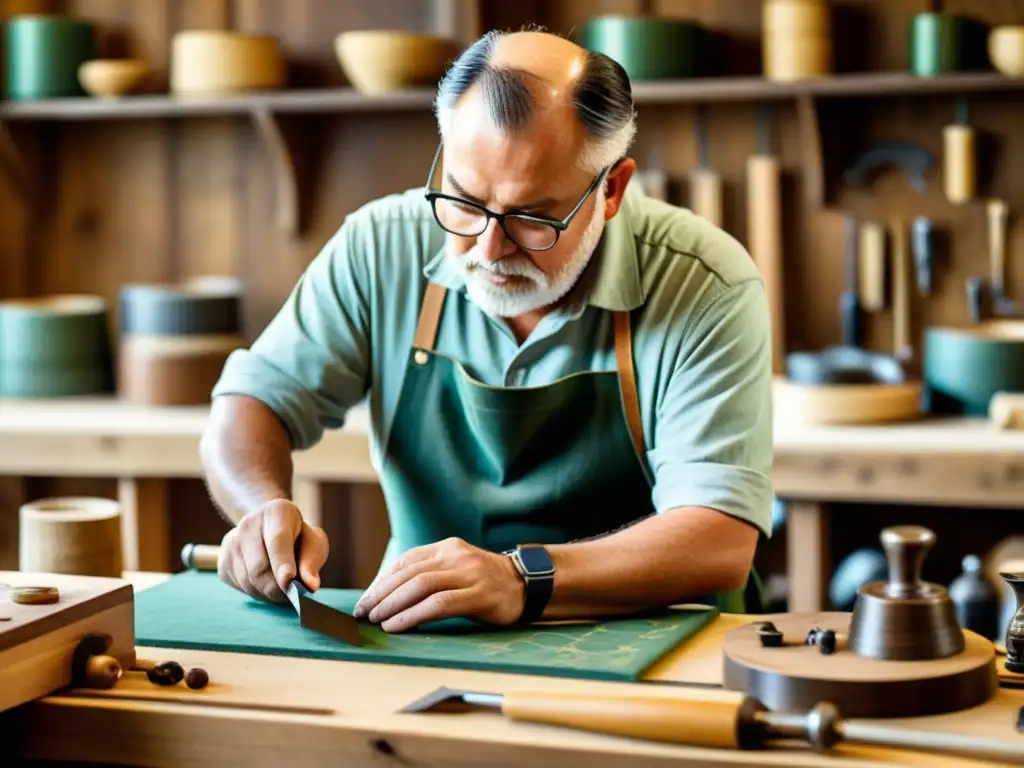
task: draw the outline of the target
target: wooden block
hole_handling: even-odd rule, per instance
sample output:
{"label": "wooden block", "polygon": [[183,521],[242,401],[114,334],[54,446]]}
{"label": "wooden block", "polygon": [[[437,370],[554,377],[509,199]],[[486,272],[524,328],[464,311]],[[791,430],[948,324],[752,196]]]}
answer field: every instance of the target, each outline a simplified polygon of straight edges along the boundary
{"label": "wooden block", "polygon": [[[0,571],[0,642],[0,712],[50,694],[72,683],[72,660],[79,643],[89,635],[107,635],[111,641],[105,653],[117,659],[125,671],[135,663],[134,590],[130,583],[121,579],[12,571]],[[59,591],[58,602],[50,604],[19,604],[12,599],[17,588],[26,586],[54,587]]]}

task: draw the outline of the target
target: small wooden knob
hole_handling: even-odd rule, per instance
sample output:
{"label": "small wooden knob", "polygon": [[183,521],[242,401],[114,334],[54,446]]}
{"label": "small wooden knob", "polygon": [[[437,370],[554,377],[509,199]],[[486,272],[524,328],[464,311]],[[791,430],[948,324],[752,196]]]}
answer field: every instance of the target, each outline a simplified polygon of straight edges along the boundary
{"label": "small wooden knob", "polygon": [[104,654],[90,657],[86,662],[84,679],[87,688],[106,689],[112,688],[121,677],[123,672],[120,662],[114,657]]}

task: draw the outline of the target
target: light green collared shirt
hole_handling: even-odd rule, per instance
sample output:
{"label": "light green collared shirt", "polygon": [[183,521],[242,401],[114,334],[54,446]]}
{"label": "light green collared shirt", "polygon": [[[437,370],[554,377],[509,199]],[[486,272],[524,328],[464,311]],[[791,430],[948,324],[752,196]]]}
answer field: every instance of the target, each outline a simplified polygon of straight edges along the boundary
{"label": "light green collared shirt", "polygon": [[539,386],[578,371],[616,369],[611,310],[634,310],[634,357],[647,459],[654,482],[652,501],[658,513],[681,506],[707,506],[746,520],[770,536],[773,495],[770,476],[773,454],[770,320],[764,286],[750,256],[738,241],[691,212],[645,196],[631,182],[619,211],[607,224],[600,245],[566,308],[548,314],[521,347],[505,324],[483,313],[466,295],[462,279],[443,258],[445,235],[434,219],[420,188],[374,200],[352,213],[309,266],[282,307],[251,347],[231,354],[213,396],[245,393],[267,403],[288,427],[297,451],[313,446],[327,429],[343,426],[347,410],[366,398],[371,418],[371,458],[377,469],[392,422],[427,280],[450,288],[437,334],[436,351],[462,361],[469,374],[492,386]]}

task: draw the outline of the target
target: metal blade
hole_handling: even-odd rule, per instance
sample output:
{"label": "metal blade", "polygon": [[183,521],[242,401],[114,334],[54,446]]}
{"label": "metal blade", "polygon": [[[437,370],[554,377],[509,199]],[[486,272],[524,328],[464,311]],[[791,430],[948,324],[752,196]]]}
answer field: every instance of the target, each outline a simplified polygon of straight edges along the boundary
{"label": "metal blade", "polygon": [[477,707],[500,709],[503,696],[499,694],[493,694],[441,687],[405,706],[400,712],[405,713],[428,712],[465,712]]}
{"label": "metal blade", "polygon": [[287,596],[299,617],[301,626],[344,642],[355,645],[363,645],[363,640],[360,634],[358,621],[353,617],[311,598],[309,590],[296,578],[290,584],[286,591]]}

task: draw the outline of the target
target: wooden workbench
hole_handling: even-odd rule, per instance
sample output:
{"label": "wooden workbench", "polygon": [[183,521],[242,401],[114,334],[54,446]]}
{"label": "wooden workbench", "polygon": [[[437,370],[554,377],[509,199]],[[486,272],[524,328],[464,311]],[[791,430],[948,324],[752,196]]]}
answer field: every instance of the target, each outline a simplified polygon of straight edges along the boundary
{"label": "wooden workbench", "polygon": [[[982,419],[936,418],[898,425],[858,427],[817,427],[776,422],[773,481],[777,495],[790,503],[786,530],[792,610],[824,609],[831,566],[827,557],[828,503],[847,501],[969,507],[1024,507],[1024,431],[997,431]],[[66,476],[119,478],[119,493],[124,509],[125,567],[165,572],[173,567],[168,555],[169,515],[165,482],[169,478],[202,478],[197,444],[207,421],[207,408],[156,408],[127,405],[108,399],[89,398],[76,400],[0,401],[0,476]],[[296,500],[315,521],[321,513],[320,486],[324,482],[378,483],[370,460],[367,410],[361,405],[353,410],[344,428],[327,432],[319,445],[294,455]],[[373,515],[385,516],[380,494],[365,498]]]}
{"label": "wooden workbench", "polygon": [[[186,668],[199,665],[209,672],[211,684],[202,691],[154,686],[140,673],[129,673],[112,691],[50,696],[0,716],[0,741],[21,758],[161,767],[226,767],[377,765],[499,765],[560,766],[628,765],[651,766],[847,766],[851,768],[886,765],[989,766],[993,763],[913,752],[851,745],[837,747],[833,755],[819,755],[802,746],[747,752],[680,747],[505,720],[497,713],[447,714],[400,714],[398,709],[441,686],[496,692],[519,690],[570,691],[665,697],[680,695],[673,683],[696,683],[686,694],[717,702],[739,696],[715,686],[721,682],[721,639],[728,630],[747,621],[749,617],[726,615],[654,666],[646,675],[647,683],[627,684],[444,669],[139,647],[138,657],[155,661],[176,660]],[[967,712],[899,721],[918,729],[1013,739],[1012,718],[1024,701],[1024,691],[1002,690],[995,700]],[[156,574],[125,574],[140,589],[167,576]],[[155,701],[134,700],[141,695],[155,697]]]}

